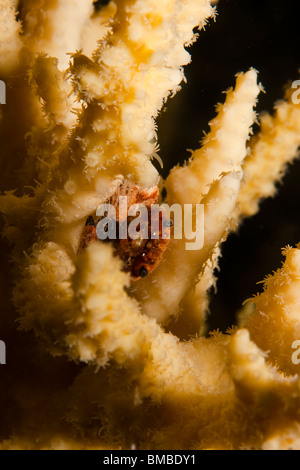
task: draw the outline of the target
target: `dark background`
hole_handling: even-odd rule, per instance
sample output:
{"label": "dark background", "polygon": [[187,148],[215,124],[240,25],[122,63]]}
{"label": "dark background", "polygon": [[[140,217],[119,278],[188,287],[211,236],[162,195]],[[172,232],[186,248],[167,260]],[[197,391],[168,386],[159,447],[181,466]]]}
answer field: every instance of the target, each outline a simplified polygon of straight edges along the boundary
{"label": "dark background", "polygon": [[[197,149],[204,132],[209,132],[208,122],[215,116],[215,104],[224,101],[223,91],[235,83],[235,74],[253,67],[259,71],[259,80],[264,86],[266,94],[260,94],[257,111],[272,111],[274,102],[283,97],[283,89],[286,84],[299,78],[298,70],[300,66],[299,15],[296,1],[276,0],[272,1],[260,0],[220,0],[217,6],[218,14],[215,24],[212,19],[207,26],[205,31],[201,30],[197,43],[188,49],[192,55],[192,62],[184,69],[188,84],[183,84],[182,90],[174,98],[170,99],[158,119],[160,154],[164,162],[163,176],[166,177],[170,169],[177,163],[188,159],[190,155],[185,149]],[[235,316],[243,301],[263,289],[261,284],[257,285],[265,276],[280,267],[283,260],[280,249],[289,244],[293,246],[300,242],[299,200],[300,196],[300,161],[290,165],[282,184],[278,184],[278,195],[273,199],[269,198],[261,203],[261,210],[257,215],[245,221],[237,234],[232,234],[223,245],[216,294],[212,294],[209,328],[224,331],[235,322]]]}

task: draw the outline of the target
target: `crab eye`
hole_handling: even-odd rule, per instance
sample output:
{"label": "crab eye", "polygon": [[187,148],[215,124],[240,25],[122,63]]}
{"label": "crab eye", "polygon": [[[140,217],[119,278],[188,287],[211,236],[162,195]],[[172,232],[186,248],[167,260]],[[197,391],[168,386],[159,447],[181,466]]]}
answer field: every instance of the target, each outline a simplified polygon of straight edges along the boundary
{"label": "crab eye", "polygon": [[101,8],[102,7],[108,5],[108,3],[111,1],[109,0],[95,0],[93,3],[94,8],[97,13]]}
{"label": "crab eye", "polygon": [[163,224],[163,226],[169,228],[173,226],[173,221],[171,220],[166,220]]}
{"label": "crab eye", "polygon": [[85,225],[88,226],[88,225],[93,226],[95,226],[95,224],[94,220],[92,216],[89,216],[86,221]]}
{"label": "crab eye", "polygon": [[142,267],[141,269],[140,267],[139,273],[140,277],[145,278],[146,278],[148,274],[148,270],[144,267]]}

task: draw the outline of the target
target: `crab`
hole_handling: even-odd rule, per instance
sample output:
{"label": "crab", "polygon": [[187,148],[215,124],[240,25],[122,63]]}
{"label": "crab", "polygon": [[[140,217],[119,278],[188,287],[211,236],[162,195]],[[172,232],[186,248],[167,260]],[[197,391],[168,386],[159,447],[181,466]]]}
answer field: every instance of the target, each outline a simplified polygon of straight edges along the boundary
{"label": "crab", "polygon": [[[115,207],[116,213],[117,238],[114,240],[107,240],[105,241],[113,244],[115,252],[123,262],[123,270],[131,273],[131,282],[147,277],[159,264],[168,245],[171,235],[171,231],[173,223],[168,216],[165,210],[158,205],[159,189],[156,185],[148,188],[144,188],[137,184],[125,180],[111,197],[105,201],[105,204],[110,204]],[[118,238],[120,224],[126,222],[128,230],[129,225],[136,217],[128,215],[131,205],[141,205],[146,207],[148,216],[147,236],[141,236],[136,238],[132,238],[128,235],[126,239]],[[81,251],[89,246],[92,242],[100,241],[97,235],[96,225],[105,216],[99,217],[90,214],[86,220],[84,229],[81,238],[79,251]],[[120,207],[119,200],[119,196],[127,196],[127,204],[126,209]],[[159,221],[159,233],[154,233],[151,222],[154,218]]]}

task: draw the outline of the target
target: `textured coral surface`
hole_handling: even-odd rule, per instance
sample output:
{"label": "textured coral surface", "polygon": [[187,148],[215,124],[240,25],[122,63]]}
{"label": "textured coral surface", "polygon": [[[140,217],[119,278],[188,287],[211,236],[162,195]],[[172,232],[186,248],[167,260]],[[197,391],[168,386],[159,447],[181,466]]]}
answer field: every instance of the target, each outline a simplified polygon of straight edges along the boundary
{"label": "textured coral surface", "polygon": [[[209,124],[210,130],[185,164],[175,166],[164,181],[153,161],[160,162],[156,120],[166,101],[178,93],[185,78],[183,67],[192,60],[188,49],[205,25],[216,20],[215,0],[115,0],[94,4],[89,0],[39,0],[35,2],[0,0],[0,78],[6,86],[6,104],[0,104],[0,190],[2,243],[0,339],[6,342],[7,363],[0,366],[1,449],[131,449],[252,449],[300,449],[300,394],[299,367],[293,359],[293,343],[300,339],[300,245],[283,249],[284,264],[264,281],[263,290],[241,307],[238,324],[225,332],[207,331],[209,296],[227,235],[236,231],[245,218],[257,213],[261,199],[274,195],[288,163],[297,158],[300,141],[300,105],[289,87],[272,114],[256,115],[255,108],[263,89],[255,69],[238,70]],[[97,241],[80,251],[81,239],[86,220],[101,203],[113,198],[124,179],[140,188],[164,187],[167,204],[203,204],[205,213],[203,246],[187,251],[185,239],[171,239],[158,266],[147,277],[132,283],[112,245]],[[258,130],[252,135],[255,122]]]}

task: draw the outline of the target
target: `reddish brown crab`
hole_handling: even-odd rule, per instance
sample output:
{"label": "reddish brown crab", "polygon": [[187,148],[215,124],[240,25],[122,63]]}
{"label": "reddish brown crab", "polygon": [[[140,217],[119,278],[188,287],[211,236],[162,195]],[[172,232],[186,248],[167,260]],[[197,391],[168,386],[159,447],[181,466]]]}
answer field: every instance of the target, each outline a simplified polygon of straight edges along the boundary
{"label": "reddish brown crab", "polygon": [[[124,181],[113,196],[104,202],[115,206],[115,221],[117,228],[117,234],[119,234],[119,229],[121,224],[127,224],[127,228],[135,217],[129,216],[129,208],[133,205],[145,206],[147,210],[148,219],[147,234],[143,236],[135,238],[128,237],[124,239],[116,237],[116,240],[107,240],[114,244],[115,251],[123,261],[123,270],[131,273],[131,280],[135,281],[141,278],[145,278],[150,273],[157,267],[161,260],[164,252],[168,245],[171,234],[172,222],[165,211],[158,204],[159,190],[157,186],[145,188],[127,181]],[[97,217],[92,215],[87,218],[80,245],[80,250],[84,249],[92,242],[99,240],[97,234],[96,227],[98,223],[104,217]],[[119,196],[127,196],[127,205],[125,210],[119,203]],[[151,222],[154,218],[158,221],[159,233],[154,233]]]}

